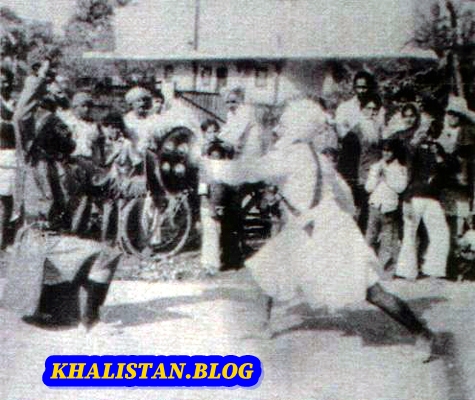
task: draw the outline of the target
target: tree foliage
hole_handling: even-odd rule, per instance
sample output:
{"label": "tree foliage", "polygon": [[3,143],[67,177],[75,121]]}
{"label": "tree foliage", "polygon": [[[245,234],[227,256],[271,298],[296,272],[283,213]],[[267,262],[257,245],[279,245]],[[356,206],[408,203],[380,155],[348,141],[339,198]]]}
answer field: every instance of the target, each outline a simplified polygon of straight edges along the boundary
{"label": "tree foliage", "polygon": [[114,37],[111,19],[114,9],[112,3],[108,0],[77,0],[75,13],[71,18],[68,25],[65,30],[65,46],[70,54],[79,54],[84,51],[93,50],[105,51],[113,49],[114,43]]}
{"label": "tree foliage", "polygon": [[11,69],[17,76],[18,81],[27,74],[31,65],[46,58],[58,58],[59,54],[59,49],[57,40],[54,35],[50,24],[38,21],[26,21],[17,16],[12,10],[3,6],[0,10],[0,54],[3,64]]}
{"label": "tree foliage", "polygon": [[462,1],[458,3],[448,0],[441,2],[433,0],[429,12],[419,12],[416,32],[413,39],[413,43],[423,49],[433,50],[439,59],[439,66],[442,77],[442,83],[446,83],[447,91],[454,91],[473,99],[473,81],[475,53],[475,10],[469,1]]}
{"label": "tree foliage", "polygon": [[38,21],[33,21],[27,22],[18,17],[12,10],[7,7],[1,7],[0,13],[1,55],[5,57],[13,57],[20,60],[25,60],[29,52],[36,48],[40,48],[45,46],[54,41],[54,36],[50,24]]}
{"label": "tree foliage", "polygon": [[75,13],[73,17],[73,20],[85,22],[95,25],[99,23],[103,20],[113,15],[113,8],[112,3],[107,0],[77,0]]}
{"label": "tree foliage", "polygon": [[74,87],[75,82],[83,80],[87,77],[96,77],[99,79],[112,75],[113,70],[103,63],[97,64],[89,62],[81,57],[83,53],[89,51],[112,51],[114,47],[114,34],[111,20],[114,10],[114,2],[107,0],[76,0],[76,6],[74,14],[71,17],[68,24],[65,28],[64,37],[62,41],[63,61],[60,70],[61,74],[67,76]]}

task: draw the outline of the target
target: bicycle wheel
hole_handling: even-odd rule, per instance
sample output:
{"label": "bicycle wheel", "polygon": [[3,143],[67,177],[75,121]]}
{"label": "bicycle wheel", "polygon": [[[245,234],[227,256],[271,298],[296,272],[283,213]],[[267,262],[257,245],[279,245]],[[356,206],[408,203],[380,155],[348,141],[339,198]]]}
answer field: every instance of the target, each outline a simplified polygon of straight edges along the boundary
{"label": "bicycle wheel", "polygon": [[279,223],[281,217],[279,208],[277,203],[271,205],[265,198],[267,192],[270,188],[262,184],[255,184],[243,188],[241,205],[243,224],[243,248],[247,256],[250,255],[262,247],[267,240],[274,235]]}
{"label": "bicycle wheel", "polygon": [[192,226],[192,215],[187,194],[183,193],[175,196],[168,195],[163,199],[162,204],[158,205],[150,198],[141,198],[132,200],[120,211],[119,238],[121,244],[126,251],[144,260],[159,261],[177,254],[181,250],[188,240]]}

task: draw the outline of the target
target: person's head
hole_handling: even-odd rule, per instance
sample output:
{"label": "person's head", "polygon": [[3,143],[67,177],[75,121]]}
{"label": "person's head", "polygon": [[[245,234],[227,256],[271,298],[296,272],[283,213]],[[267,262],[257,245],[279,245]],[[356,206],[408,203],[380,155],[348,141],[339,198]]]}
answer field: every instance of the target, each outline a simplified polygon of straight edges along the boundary
{"label": "person's head", "polygon": [[411,103],[407,103],[402,107],[401,111],[401,115],[404,126],[407,129],[417,128],[420,124],[420,113],[417,106],[415,104]]}
{"label": "person's head", "polygon": [[462,117],[461,115],[455,112],[448,111],[446,114],[446,119],[447,123],[450,128],[456,128],[460,126],[461,125]]}
{"label": "person's head", "polygon": [[3,67],[1,68],[0,81],[0,88],[2,96],[9,98],[11,95],[13,88],[14,75],[12,71],[7,68]]}
{"label": "person's head", "polygon": [[394,149],[395,141],[393,141],[387,140],[389,141],[384,141],[382,144],[382,151],[381,149],[382,154],[382,158],[385,162],[389,163],[393,161],[396,158]]}
{"label": "person's head", "polygon": [[91,115],[93,104],[93,100],[91,96],[87,93],[83,92],[79,92],[74,95],[71,103],[73,114],[79,119],[87,121],[91,121]]}
{"label": "person's head", "polygon": [[104,138],[104,142],[105,146],[111,146],[113,142],[117,141],[121,137],[125,136],[126,128],[122,115],[119,113],[114,111],[110,111],[101,121],[101,130]]}
{"label": "person's head", "polygon": [[42,96],[38,104],[39,104],[40,109],[50,112],[54,113],[56,111],[57,107],[57,103],[55,98],[51,93],[47,93],[43,96]]}
{"label": "person's head", "polygon": [[240,105],[244,103],[245,95],[244,89],[238,87],[233,89],[227,94],[226,99],[226,105],[228,109],[229,112],[234,113],[235,113],[240,106]]}
{"label": "person's head", "polygon": [[367,118],[373,119],[377,117],[382,106],[382,101],[380,96],[376,93],[368,93],[361,97],[360,104],[361,111],[363,115]]}
{"label": "person's head", "polygon": [[405,85],[405,86],[400,87],[398,91],[395,93],[392,101],[394,105],[398,106],[402,106],[408,103],[417,101],[416,100],[416,94],[413,88],[410,86]]}
{"label": "person's head", "polygon": [[38,56],[34,57],[30,64],[31,68],[32,75],[38,75],[42,69],[45,71],[44,79],[46,84],[50,84],[55,81],[56,77],[58,74],[58,64],[57,60],[49,58],[43,58],[37,55]]}
{"label": "person's head", "polygon": [[58,74],[58,62],[53,60],[50,60],[50,65],[45,77],[46,83],[52,83],[56,78]]}
{"label": "person's head", "polygon": [[146,89],[142,87],[136,86],[128,91],[125,97],[127,103],[138,117],[145,118],[149,113],[152,108],[152,96],[150,92]]}
{"label": "person's head", "polygon": [[49,84],[47,88],[48,92],[52,94],[56,99],[58,106],[63,109],[68,109],[70,106],[69,93],[67,81],[66,79],[60,76],[56,76],[56,78],[53,82]]}
{"label": "person's head", "polygon": [[[319,138],[325,138],[325,134],[327,127],[327,115],[319,104],[309,99],[302,99],[289,102],[285,108],[279,122],[273,130],[273,139],[277,148],[283,148],[297,142],[319,142]],[[319,148],[322,149],[326,147],[325,143],[319,143]]]}
{"label": "person's head", "polygon": [[165,102],[165,98],[161,90],[158,90],[154,92],[153,97],[153,107],[154,111],[158,114],[161,114],[163,110]]}
{"label": "person's head", "polygon": [[201,125],[201,129],[206,140],[212,140],[216,138],[220,130],[220,127],[218,123],[215,119],[206,119]]}
{"label": "person's head", "polygon": [[403,164],[405,163],[405,155],[404,148],[400,140],[396,139],[387,139],[382,142],[381,149],[381,156],[383,160],[387,163],[391,163],[392,161],[396,160]]}
{"label": "person's head", "polygon": [[376,82],[374,76],[370,73],[366,71],[360,71],[355,74],[353,82],[353,89],[360,102],[362,97],[368,94],[376,91]]}
{"label": "person's head", "polygon": [[421,113],[424,113],[436,119],[442,119],[445,111],[443,107],[439,101],[433,96],[429,94],[422,94],[419,99],[420,103],[420,109]]}
{"label": "person's head", "polygon": [[473,113],[468,109],[467,102],[463,97],[450,96],[445,113],[445,121],[447,125],[451,128],[456,128],[464,124],[469,114]]}

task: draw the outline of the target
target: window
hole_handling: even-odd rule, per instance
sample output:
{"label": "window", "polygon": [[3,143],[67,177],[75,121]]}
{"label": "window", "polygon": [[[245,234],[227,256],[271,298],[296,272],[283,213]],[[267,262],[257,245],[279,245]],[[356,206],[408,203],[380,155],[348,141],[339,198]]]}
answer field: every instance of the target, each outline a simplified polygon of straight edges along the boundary
{"label": "window", "polygon": [[202,86],[207,87],[209,87],[211,83],[212,72],[212,68],[208,66],[204,66],[206,67],[202,67],[200,73],[201,82]]}
{"label": "window", "polygon": [[174,66],[172,65],[166,65],[164,68],[164,79],[166,82],[170,82],[173,78],[174,72]]}
{"label": "window", "polygon": [[263,88],[267,87],[268,72],[268,68],[266,67],[256,67],[255,83],[256,87]]}
{"label": "window", "polygon": [[227,85],[228,70],[227,67],[219,67],[216,72],[217,76],[217,87],[218,91],[222,88],[226,87]]}

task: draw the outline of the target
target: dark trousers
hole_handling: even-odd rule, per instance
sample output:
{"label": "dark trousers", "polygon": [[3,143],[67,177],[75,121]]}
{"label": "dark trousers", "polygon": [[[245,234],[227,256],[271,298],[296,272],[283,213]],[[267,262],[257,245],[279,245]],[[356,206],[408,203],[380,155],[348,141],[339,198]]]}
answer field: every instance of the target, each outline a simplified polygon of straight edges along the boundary
{"label": "dark trousers", "polygon": [[221,257],[222,270],[236,269],[242,267],[244,259],[242,247],[243,243],[243,220],[241,203],[242,197],[238,188],[225,185],[222,189],[222,200],[223,210],[221,218],[221,233],[220,237]]}
{"label": "dark trousers", "polygon": [[467,229],[460,228],[463,224],[458,216],[451,215],[447,215],[446,217],[450,233],[450,247],[449,256],[447,264],[447,278],[455,281],[458,277],[459,273],[464,267],[460,265],[460,261],[457,255],[458,243],[459,234]]}
{"label": "dark trousers", "polygon": [[0,249],[4,249],[7,245],[13,242],[14,233],[14,229],[13,225],[10,220],[12,214],[13,206],[13,196],[0,196]]}
{"label": "dark trousers", "polygon": [[47,315],[51,319],[51,323],[58,326],[69,326],[78,325],[80,318],[79,293],[80,286],[74,282],[63,282],[63,283],[52,285],[43,285],[40,299],[37,311],[42,315]]}
{"label": "dark trousers", "polygon": [[362,185],[355,184],[352,188],[354,199],[355,205],[357,209],[358,215],[358,225],[362,233],[365,234],[367,228],[368,222],[369,207],[368,203],[369,199],[369,195],[366,191]]}
{"label": "dark trousers", "polygon": [[381,274],[384,276],[390,273],[397,260],[397,256],[399,251],[399,228],[400,222],[399,218],[400,214],[397,210],[383,214],[380,209],[370,206],[369,211],[367,228],[366,233],[366,239],[368,244],[377,252],[381,268]]}
{"label": "dark trousers", "polygon": [[421,319],[419,319],[404,301],[396,296],[386,291],[381,285],[377,283],[367,289],[367,301],[378,307],[392,318],[401,324],[413,334],[417,335],[421,335],[429,339],[434,335]]}

